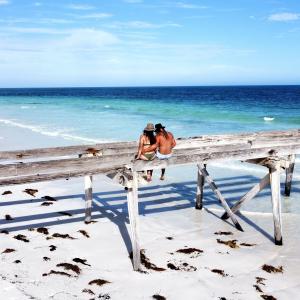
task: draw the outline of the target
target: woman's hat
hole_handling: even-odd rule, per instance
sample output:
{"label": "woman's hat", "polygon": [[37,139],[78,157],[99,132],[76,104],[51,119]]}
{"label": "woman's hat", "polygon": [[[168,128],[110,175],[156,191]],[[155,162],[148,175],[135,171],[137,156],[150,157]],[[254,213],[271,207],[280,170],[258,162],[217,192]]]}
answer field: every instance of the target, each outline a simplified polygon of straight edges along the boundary
{"label": "woman's hat", "polygon": [[148,123],[146,127],[145,126],[144,131],[154,131],[154,125],[152,123]]}
{"label": "woman's hat", "polygon": [[164,129],[166,127],[164,126],[160,123],[156,124],[155,125],[155,131],[160,131],[160,129]]}

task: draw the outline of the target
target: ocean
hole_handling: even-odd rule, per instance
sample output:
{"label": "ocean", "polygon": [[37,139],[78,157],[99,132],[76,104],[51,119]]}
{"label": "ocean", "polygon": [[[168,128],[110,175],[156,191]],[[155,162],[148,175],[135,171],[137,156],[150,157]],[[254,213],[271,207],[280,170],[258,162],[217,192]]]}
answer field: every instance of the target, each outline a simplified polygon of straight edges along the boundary
{"label": "ocean", "polygon": [[13,127],[19,127],[45,135],[58,137],[71,144],[77,144],[107,141],[115,141],[136,140],[148,122],[161,123],[177,137],[185,137],[206,134],[215,134],[296,128],[300,128],[300,86],[234,86],[230,87],[154,87],[122,88],[48,88],[0,89],[0,123]]}

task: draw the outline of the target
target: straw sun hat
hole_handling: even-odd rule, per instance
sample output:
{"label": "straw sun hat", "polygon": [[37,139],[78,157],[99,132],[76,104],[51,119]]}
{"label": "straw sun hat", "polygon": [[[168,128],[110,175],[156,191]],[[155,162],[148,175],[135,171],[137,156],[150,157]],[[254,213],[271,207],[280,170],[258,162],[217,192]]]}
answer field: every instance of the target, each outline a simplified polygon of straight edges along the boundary
{"label": "straw sun hat", "polygon": [[152,123],[148,123],[146,127],[143,129],[146,131],[154,131],[155,129],[153,124]]}

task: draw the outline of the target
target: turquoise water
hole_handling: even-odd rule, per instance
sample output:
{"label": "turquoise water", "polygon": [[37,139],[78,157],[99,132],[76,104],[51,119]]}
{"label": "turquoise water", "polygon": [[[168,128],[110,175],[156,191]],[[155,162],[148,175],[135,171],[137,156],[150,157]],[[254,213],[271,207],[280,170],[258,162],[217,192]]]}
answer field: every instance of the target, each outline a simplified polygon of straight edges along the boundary
{"label": "turquoise water", "polygon": [[[147,122],[157,123],[161,122],[177,137],[235,132],[296,128],[300,128],[300,86],[261,86],[259,87],[180,87],[150,88],[82,88],[50,89],[0,89],[0,123],[6,124],[13,127],[20,127],[47,135],[60,137],[73,144],[87,142],[125,140],[136,140]],[[266,121],[264,117],[275,118],[271,121]]]}

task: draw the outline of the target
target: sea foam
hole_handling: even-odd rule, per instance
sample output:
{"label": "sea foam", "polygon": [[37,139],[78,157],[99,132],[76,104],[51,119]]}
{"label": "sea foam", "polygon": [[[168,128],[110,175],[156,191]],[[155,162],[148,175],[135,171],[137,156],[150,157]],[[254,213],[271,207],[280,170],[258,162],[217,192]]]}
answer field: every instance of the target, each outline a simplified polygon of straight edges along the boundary
{"label": "sea foam", "polygon": [[11,120],[4,119],[0,119],[0,123],[2,123],[11,126],[30,130],[37,133],[48,136],[55,137],[60,137],[67,140],[72,140],[81,142],[92,143],[98,143],[111,142],[108,140],[102,140],[90,138],[88,138],[76,135],[69,134],[59,130],[55,131],[50,131],[39,126],[30,125],[21,123]]}

